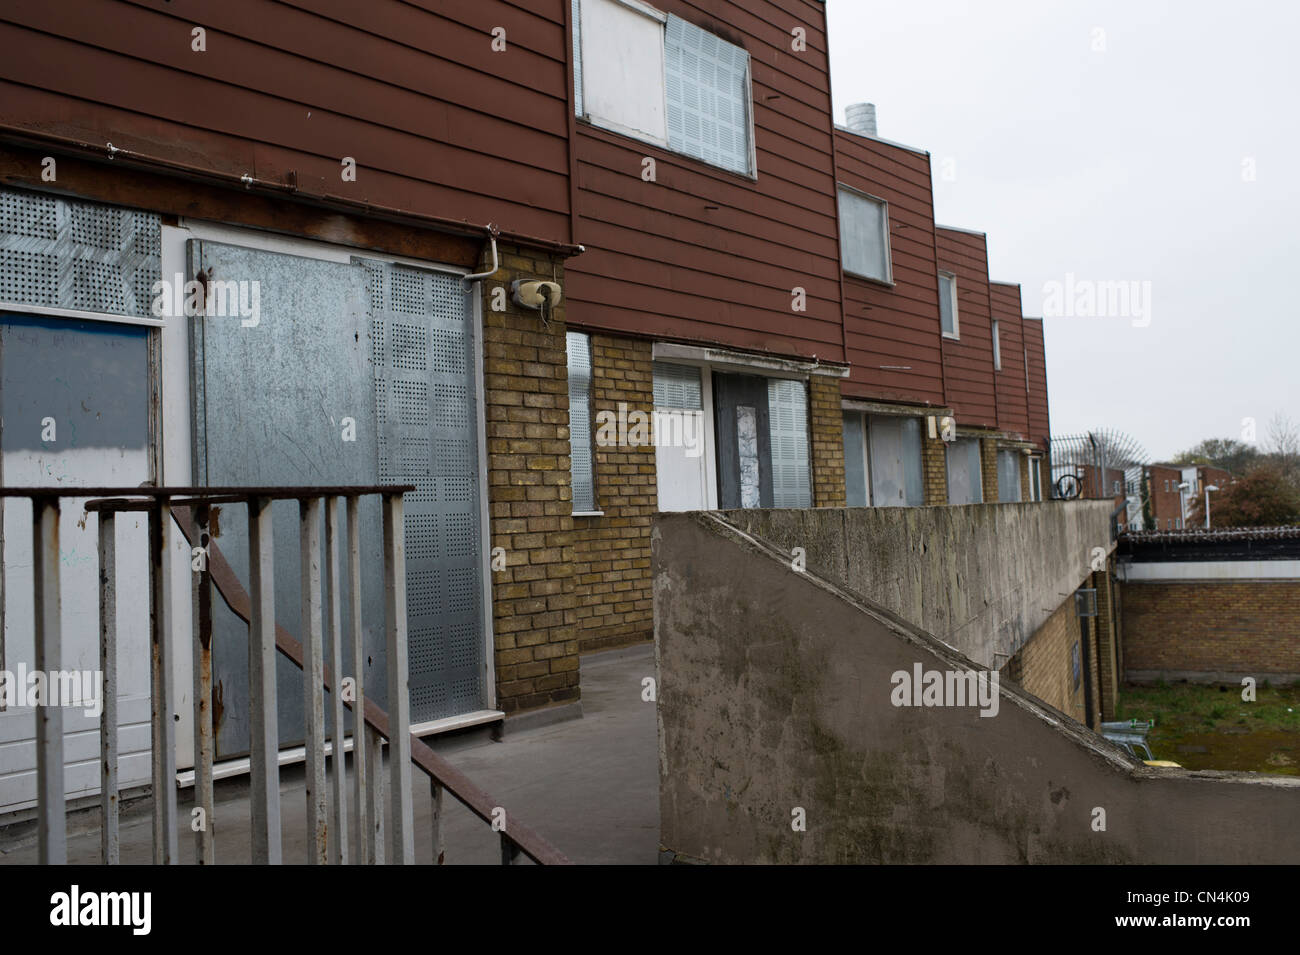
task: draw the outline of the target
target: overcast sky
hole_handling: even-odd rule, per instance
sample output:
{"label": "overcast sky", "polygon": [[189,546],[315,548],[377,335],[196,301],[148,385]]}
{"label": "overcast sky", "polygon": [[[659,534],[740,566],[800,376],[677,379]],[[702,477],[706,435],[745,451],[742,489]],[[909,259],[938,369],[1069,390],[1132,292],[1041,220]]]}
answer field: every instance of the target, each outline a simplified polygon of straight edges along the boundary
{"label": "overcast sky", "polygon": [[1093,0],[1067,3],[1050,0],[828,0],[833,95],[838,123],[850,102],[875,102],[880,136],[931,152],[937,222],[987,232],[991,278],[1021,283],[1025,315],[1043,315],[1048,285],[1074,274],[1074,313],[1087,309],[1081,282],[1135,282],[1127,316],[1046,317],[1045,327],[1052,433],[1061,434],[1103,427],[1129,432],[1159,461],[1210,436],[1242,438],[1242,419],[1254,417],[1262,444],[1270,417],[1281,411],[1299,420],[1300,311],[1296,265],[1300,260],[1300,4],[1286,0],[1213,3],[1200,0]]}

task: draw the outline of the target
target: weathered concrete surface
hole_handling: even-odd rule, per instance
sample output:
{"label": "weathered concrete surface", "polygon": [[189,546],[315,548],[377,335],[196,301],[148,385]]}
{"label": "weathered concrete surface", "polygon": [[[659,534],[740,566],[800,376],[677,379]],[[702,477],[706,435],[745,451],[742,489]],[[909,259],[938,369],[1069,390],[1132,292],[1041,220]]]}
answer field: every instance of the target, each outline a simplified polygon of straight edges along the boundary
{"label": "weathered concrete surface", "polygon": [[[583,718],[517,731],[510,724],[503,743],[488,742],[480,735],[457,741],[437,740],[433,745],[451,762],[578,864],[657,864],[658,798],[654,704],[642,700],[643,680],[654,675],[653,649],[647,645],[589,655],[582,659]],[[454,799],[446,797],[444,830],[447,864],[500,864],[499,837]],[[215,828],[218,864],[247,864],[250,858],[249,804],[246,786],[229,779],[218,786]],[[286,863],[300,863],[308,858],[302,766],[281,769],[282,845]],[[125,811],[121,824],[121,857],[124,864],[148,864],[151,858],[151,816],[147,797]],[[69,816],[68,859],[73,864],[96,864],[99,859],[100,835],[98,810]],[[422,865],[432,860],[428,777],[415,771],[416,861]],[[14,840],[0,830],[0,866],[37,863],[35,832]],[[193,843],[187,801],[192,790],[184,790],[178,842],[181,862],[193,861]],[[351,847],[356,851],[356,826],[353,818]]]}
{"label": "weathered concrete surface", "polygon": [[1110,501],[1083,501],[976,505],[951,507],[772,509],[723,512],[729,521],[787,551],[804,547],[808,568],[945,641],[985,667],[999,666],[1030,638],[1088,575],[1094,546],[1110,551]]}
{"label": "weathered concrete surface", "polygon": [[[1000,686],[998,713],[988,718],[972,707],[894,707],[891,675],[919,663],[926,669],[969,671],[973,663],[938,640],[815,574],[793,572],[785,552],[745,535],[713,514],[658,515],[653,533],[659,702],[661,843],[682,856],[723,863],[1295,863],[1300,857],[1300,778],[1150,768],[1013,686]],[[792,830],[792,810],[806,811],[806,832]],[[1095,808],[1105,810],[1105,831],[1094,831]]]}

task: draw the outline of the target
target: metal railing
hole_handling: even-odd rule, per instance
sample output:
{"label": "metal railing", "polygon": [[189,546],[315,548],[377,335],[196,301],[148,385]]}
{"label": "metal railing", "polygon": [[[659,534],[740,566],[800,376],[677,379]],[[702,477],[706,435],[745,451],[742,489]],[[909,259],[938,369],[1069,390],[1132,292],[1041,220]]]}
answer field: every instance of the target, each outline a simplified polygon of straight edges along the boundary
{"label": "metal railing", "polygon": [[[47,673],[60,668],[59,500],[67,497],[90,498],[84,507],[98,516],[99,584],[99,652],[104,704],[100,716],[101,858],[108,865],[120,859],[117,730],[117,593],[116,514],[141,511],[148,514],[153,862],[178,863],[174,663],[170,594],[173,523],[199,560],[192,577],[195,804],[206,824],[195,828],[195,860],[201,865],[215,862],[215,832],[212,637],[213,590],[248,629],[252,862],[281,863],[278,714],[275,659],[278,651],[302,670],[306,728],[305,777],[309,863],[413,863],[415,859],[412,764],[431,780],[433,864],[444,862],[443,803],[447,792],[499,833],[502,863],[511,864],[523,855],[540,864],[563,864],[569,860],[410,732],[403,496],[410,486],[341,487],[133,488],[0,488],[0,497],[29,497],[33,503],[35,667]],[[393,712],[386,712],[365,694],[362,636],[359,499],[368,494],[382,497],[387,688]],[[38,856],[41,863],[64,863],[67,855],[62,716],[57,706],[39,706],[36,713]],[[302,639],[296,639],[274,620],[272,504],[276,500],[298,500]],[[208,532],[212,506],[239,502],[248,506],[249,588],[245,589]],[[344,707],[355,713],[352,795],[360,844],[349,853]],[[352,694],[342,693],[344,628],[352,651]],[[326,789],[326,736],[332,746],[332,815]],[[345,504],[347,556],[340,558],[340,500]],[[385,781],[393,802],[385,840]],[[342,593],[351,594],[348,621],[341,617]],[[331,660],[325,664],[324,634],[330,634]],[[327,733],[324,693],[332,691]],[[325,529],[323,571],[320,527],[323,508]],[[389,744],[387,781],[381,749]],[[329,599],[322,605],[322,580],[328,582]]]}

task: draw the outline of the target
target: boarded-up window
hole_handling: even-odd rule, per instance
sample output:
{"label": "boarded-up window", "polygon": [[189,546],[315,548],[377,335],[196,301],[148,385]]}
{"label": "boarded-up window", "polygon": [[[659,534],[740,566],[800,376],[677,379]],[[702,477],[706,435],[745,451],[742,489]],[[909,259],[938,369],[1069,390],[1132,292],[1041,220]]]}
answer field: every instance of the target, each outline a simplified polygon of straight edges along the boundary
{"label": "boarded-up window", "polygon": [[572,508],[574,513],[596,511],[594,488],[594,459],[592,451],[591,384],[591,363],[589,337],[584,333],[568,332],[567,337],[567,350],[572,487]]}
{"label": "boarded-up window", "polygon": [[742,48],[732,44],[671,14],[666,25],[665,56],[668,140],[671,149],[738,173],[751,174],[749,76],[749,54]]}
{"label": "boarded-up window", "polygon": [[846,271],[865,278],[886,282],[892,281],[888,236],[888,209],[884,201],[840,187],[838,196],[843,267]]}
{"label": "boarded-up window", "polygon": [[577,99],[580,113],[593,123],[618,132],[666,145],[668,140],[666,124],[663,15],[639,3],[619,0],[580,0],[578,14],[580,54],[575,57],[575,84],[581,84]]}

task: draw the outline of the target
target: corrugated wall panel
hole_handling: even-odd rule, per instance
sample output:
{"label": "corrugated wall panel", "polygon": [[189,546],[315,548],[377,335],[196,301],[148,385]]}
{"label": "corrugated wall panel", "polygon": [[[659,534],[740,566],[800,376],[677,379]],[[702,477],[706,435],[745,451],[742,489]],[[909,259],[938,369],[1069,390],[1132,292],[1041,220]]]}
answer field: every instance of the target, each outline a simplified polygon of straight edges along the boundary
{"label": "corrugated wall panel", "polygon": [[[280,182],[293,170],[302,194],[344,198],[486,224],[557,240],[569,239],[565,2],[540,0],[526,8],[499,0],[481,0],[419,5],[382,0],[361,5],[333,0],[298,5],[246,0],[211,5],[138,3],[72,0],[59,4],[15,0],[0,10],[0,96],[6,104],[4,122],[31,130],[104,144],[202,168]],[[356,183],[341,180],[342,157],[354,156],[359,170]],[[508,53],[492,52],[492,27],[506,28]],[[192,51],[190,32],[195,25],[206,29],[206,52]]]}
{"label": "corrugated wall panel", "polygon": [[844,275],[844,322],[851,373],[841,388],[846,396],[924,403],[943,404],[944,396],[933,202],[928,155],[837,129],[836,140],[839,183],[888,201],[893,287]]}
{"label": "corrugated wall panel", "polygon": [[947,400],[961,425],[996,427],[997,423],[991,325],[991,313],[986,238],[981,235],[940,227],[935,231],[939,268],[954,273],[957,278],[959,339],[943,339],[943,352]]}
{"label": "corrugated wall panel", "polygon": [[[831,360],[843,360],[829,86],[823,5],[809,0],[657,0],[655,6],[748,51],[750,55],[757,181],[672,152],[579,122],[577,137],[576,239],[589,250],[566,265],[568,320],[576,326],[641,335],[718,343],[740,348]],[[791,29],[798,24],[807,30],[808,51],[796,54],[791,48]],[[656,182],[641,180],[643,158],[656,160]],[[807,311],[791,309],[793,288],[806,290]]]}
{"label": "corrugated wall panel", "polygon": [[1022,323],[1028,360],[1028,380],[1029,384],[1028,407],[1030,439],[1046,449],[1050,433],[1049,398],[1046,369],[1044,327],[1042,318],[1025,318]]}
{"label": "corrugated wall panel", "polygon": [[998,411],[998,428],[1028,438],[1030,433],[1024,352],[1024,338],[1019,285],[1012,285],[994,282],[989,285],[994,319],[998,320],[1002,355],[1002,369],[995,374]]}

